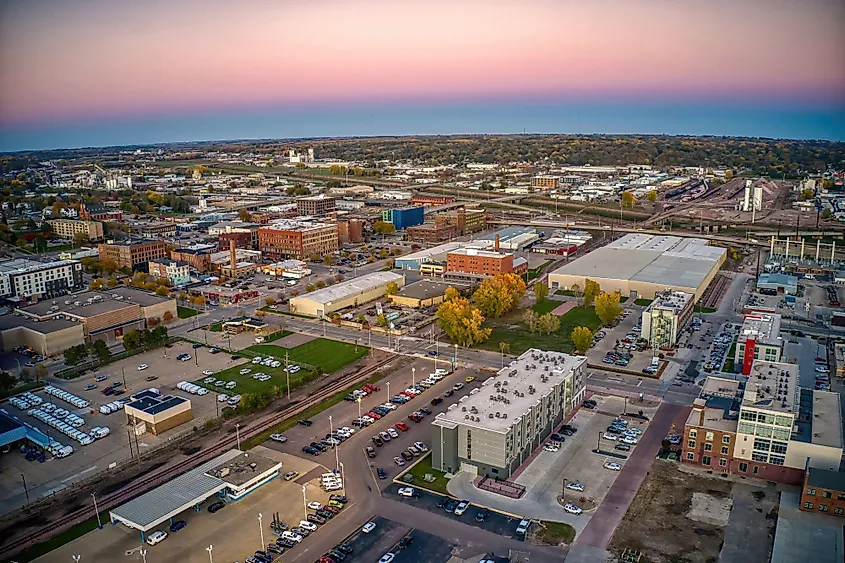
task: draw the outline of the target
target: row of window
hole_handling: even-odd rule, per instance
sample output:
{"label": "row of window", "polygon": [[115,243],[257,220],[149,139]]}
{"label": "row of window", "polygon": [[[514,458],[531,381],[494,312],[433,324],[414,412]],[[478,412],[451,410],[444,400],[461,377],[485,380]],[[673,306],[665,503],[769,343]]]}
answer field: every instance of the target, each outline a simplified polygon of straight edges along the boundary
{"label": "row of window", "polygon": [[[838,507],[834,507],[833,513],[836,515],[842,515],[845,513],[845,509]],[[821,504],[818,508],[818,512],[829,512],[829,507],[825,504]],[[810,502],[804,502],[804,508],[810,510],[814,510],[814,503]]]}
{"label": "row of window", "polygon": [[[702,465],[710,466],[712,462],[711,456],[704,455],[706,456],[702,456]],[[724,458],[720,458],[718,464],[721,467],[727,467],[728,463],[728,460]],[[692,452],[687,452],[687,461],[694,461],[696,455]]]}
{"label": "row of window", "polygon": [[[828,499],[832,498],[833,494],[830,490],[822,490],[821,495],[822,498],[828,498]],[[806,492],[807,496],[816,496],[817,492],[816,488],[808,488]],[[845,501],[845,493],[837,493],[837,501]]]}
{"label": "row of window", "polygon": [[[711,442],[714,440],[714,433],[709,431],[705,433],[705,440]],[[730,444],[731,439],[730,435],[722,435],[722,444]],[[689,434],[689,438],[696,438],[698,433],[696,429],[690,429]]]}
{"label": "row of window", "polygon": [[753,411],[743,409],[740,414],[740,420],[762,423],[767,424],[772,424],[778,426],[791,428],[793,424],[793,418],[788,416],[776,415]]}
{"label": "row of window", "polygon": [[[723,455],[729,455],[729,446],[722,446],[719,452]],[[696,448],[696,440],[688,440],[688,446],[691,450]],[[704,443],[704,451],[708,451],[708,452],[713,450],[713,446],[709,443]]]}

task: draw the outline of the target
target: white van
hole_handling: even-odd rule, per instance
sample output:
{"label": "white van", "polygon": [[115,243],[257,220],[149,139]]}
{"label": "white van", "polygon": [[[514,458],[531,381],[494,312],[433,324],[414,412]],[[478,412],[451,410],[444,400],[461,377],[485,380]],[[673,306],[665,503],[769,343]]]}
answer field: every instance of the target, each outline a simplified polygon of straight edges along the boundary
{"label": "white van", "polygon": [[155,545],[167,538],[167,532],[159,530],[154,532],[147,537],[146,542],[150,545]]}

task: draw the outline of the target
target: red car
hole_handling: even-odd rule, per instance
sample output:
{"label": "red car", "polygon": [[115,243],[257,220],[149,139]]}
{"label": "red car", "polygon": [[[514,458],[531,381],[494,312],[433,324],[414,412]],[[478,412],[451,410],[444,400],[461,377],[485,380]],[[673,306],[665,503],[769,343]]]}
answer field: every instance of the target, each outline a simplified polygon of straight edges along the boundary
{"label": "red car", "polygon": [[335,561],[331,558],[325,555],[319,558],[318,563],[335,563]]}
{"label": "red car", "polygon": [[404,432],[409,430],[409,427],[403,422],[397,422],[395,426],[396,426],[396,428]]}
{"label": "red car", "polygon": [[323,509],[327,510],[333,513],[334,514],[338,514],[340,511],[337,507],[331,506],[324,506]]}
{"label": "red car", "polygon": [[380,419],[382,417],[379,414],[374,412],[375,411],[371,411],[366,415],[376,420]]}
{"label": "red car", "polygon": [[413,399],[415,395],[412,394],[407,392],[408,391],[403,391],[398,394],[409,399]]}

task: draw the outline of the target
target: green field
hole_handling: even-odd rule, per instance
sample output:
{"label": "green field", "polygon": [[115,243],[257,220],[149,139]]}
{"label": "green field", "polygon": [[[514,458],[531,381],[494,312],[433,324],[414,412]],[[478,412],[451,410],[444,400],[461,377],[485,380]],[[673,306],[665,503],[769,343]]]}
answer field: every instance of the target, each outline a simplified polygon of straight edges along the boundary
{"label": "green field", "polygon": [[694,308],[694,312],[698,313],[707,314],[716,312],[717,309],[709,307],[702,306],[696,305]]}
{"label": "green field", "polygon": [[[424,458],[412,468],[405,472],[399,479],[404,482],[403,476],[407,474],[415,476],[412,482],[413,485],[428,489],[444,495],[449,495],[447,488],[448,479],[444,478],[444,473],[438,470],[433,469],[432,464],[432,454],[428,453]],[[428,473],[435,475],[435,481],[431,482],[426,482],[423,477]]]}
{"label": "green field", "polygon": [[635,299],[634,303],[639,306],[647,306],[651,304],[653,300],[651,299]]}
{"label": "green field", "polygon": [[558,545],[562,542],[567,544],[571,544],[575,537],[575,530],[570,524],[547,521],[542,521],[534,526],[536,526],[533,532],[536,539],[543,543],[551,545]]}
{"label": "green field", "polygon": [[535,312],[541,315],[549,313],[558,307],[562,303],[559,301],[547,299],[543,301],[538,303],[531,307]]}
{"label": "green field", "polygon": [[575,297],[575,295],[573,291],[569,290],[558,290],[554,293],[562,296]]}
{"label": "green field", "polygon": [[179,319],[186,319],[198,315],[200,311],[190,308],[179,306],[177,306],[177,314]]}
{"label": "green field", "polygon": [[265,342],[272,342],[280,339],[293,333],[286,330],[279,330],[274,333],[264,337]]}
{"label": "green field", "polygon": [[[252,364],[251,360],[215,373],[214,377],[219,380],[236,382],[238,387],[230,393],[256,393],[275,386],[282,392],[287,392],[287,375],[284,371],[285,352],[288,352],[289,365],[300,365],[303,369],[290,376],[290,387],[294,389],[316,377],[315,368],[319,368],[322,373],[331,373],[362,357],[368,353],[368,348],[359,345],[356,353],[355,345],[319,338],[290,349],[271,344],[263,344],[255,345],[241,352],[250,356],[273,357],[283,363],[277,368]],[[256,373],[262,373],[272,376],[270,380],[262,382],[252,378]],[[221,390],[203,382],[204,377],[193,382],[214,391]],[[239,370],[249,367],[250,373],[241,375]]]}
{"label": "green field", "polygon": [[601,323],[593,308],[576,307],[560,317],[561,325],[557,332],[546,335],[529,332],[521,319],[522,312],[518,311],[488,324],[492,330],[490,338],[479,346],[490,351],[500,351],[498,342],[507,342],[510,346],[510,354],[518,355],[531,348],[572,353],[574,347],[570,339],[570,335],[573,329],[578,326],[585,326],[594,331],[598,329]]}

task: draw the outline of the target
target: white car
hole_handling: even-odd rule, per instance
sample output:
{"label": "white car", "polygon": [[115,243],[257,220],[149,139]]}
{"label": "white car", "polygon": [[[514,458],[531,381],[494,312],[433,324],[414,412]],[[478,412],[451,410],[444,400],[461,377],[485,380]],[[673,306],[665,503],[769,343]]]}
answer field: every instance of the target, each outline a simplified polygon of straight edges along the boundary
{"label": "white car", "polygon": [[168,536],[167,532],[159,530],[154,532],[147,537],[146,542],[150,545],[155,545],[160,542],[164,540]]}
{"label": "white car", "polygon": [[454,514],[458,516],[462,516],[461,515],[466,512],[470,505],[470,503],[466,501],[461,501],[454,510]]}
{"label": "white car", "polygon": [[413,443],[413,445],[422,452],[428,452],[428,447],[422,442],[418,441]]}
{"label": "white car", "polygon": [[398,438],[399,434],[394,428],[390,427],[385,431],[392,437],[390,438]]}
{"label": "white car", "polygon": [[632,436],[624,436],[621,440],[623,443],[631,445],[636,445],[638,442],[637,438],[636,438]]}
{"label": "white car", "polygon": [[283,443],[287,441],[287,439],[284,435],[280,434],[276,433],[278,434],[273,434],[269,437],[273,440],[278,442]]}
{"label": "white car", "polygon": [[626,431],[626,434],[631,434],[637,436],[641,435],[642,433],[641,429],[635,428],[631,428]]}
{"label": "white car", "polygon": [[306,520],[301,520],[298,525],[299,527],[307,530],[312,532],[317,530],[317,526],[314,524]]}
{"label": "white car", "polygon": [[366,533],[370,533],[372,531],[376,528],[376,524],[374,522],[370,521],[365,524],[362,528],[362,532]]}
{"label": "white car", "polygon": [[148,367],[148,365],[146,364],[142,364],[138,366],[137,370],[140,371],[146,370]]}
{"label": "white car", "polygon": [[405,465],[405,460],[404,462],[403,458],[396,456],[398,457],[394,457],[393,460],[395,463],[397,465],[401,467]]}
{"label": "white car", "polygon": [[441,368],[436,368],[433,373],[437,375],[444,376],[448,374],[448,370]]}
{"label": "white car", "polygon": [[299,543],[303,540],[302,536],[293,532],[287,530],[281,533],[281,537]]}
{"label": "white car", "polygon": [[244,368],[239,371],[240,375],[245,375],[250,373],[252,369],[248,368]]}
{"label": "white car", "polygon": [[229,397],[228,395],[224,394],[218,394],[218,399],[217,397],[218,402],[224,402],[228,401]]}
{"label": "white car", "polygon": [[351,435],[355,433],[355,431],[354,429],[350,427],[345,426],[340,429],[341,430]]}
{"label": "white car", "polygon": [[389,553],[386,553],[380,558],[378,563],[390,563],[394,560],[395,556],[395,554],[391,552],[387,552]]}
{"label": "white car", "polygon": [[437,382],[443,379],[444,376],[441,375],[436,373],[433,373],[429,375],[429,380]]}
{"label": "white car", "polygon": [[262,358],[260,357],[254,357],[251,363],[254,364],[259,364],[262,362]]}
{"label": "white car", "polygon": [[826,374],[830,371],[826,368],[822,367],[815,367],[815,370],[817,373],[821,373]]}
{"label": "white car", "polygon": [[602,438],[608,440],[612,441],[616,441],[618,440],[617,436],[611,433],[605,432],[602,436]]}
{"label": "white car", "polygon": [[568,513],[576,515],[580,515],[583,512],[581,508],[573,504],[569,503],[568,503],[564,506],[564,510]]}
{"label": "white car", "polygon": [[604,468],[609,470],[616,471],[620,471],[622,467],[621,466],[620,464],[613,462],[605,462],[603,465]]}
{"label": "white car", "polygon": [[544,445],[543,450],[549,452],[558,452],[560,448],[558,446],[548,443]]}
{"label": "white car", "polygon": [[524,519],[520,521],[516,530],[516,533],[522,535],[526,534],[529,527],[530,527],[531,521],[526,519]]}
{"label": "white car", "polygon": [[415,492],[414,488],[410,487],[403,487],[398,490],[398,494],[401,496],[409,497],[413,497]]}
{"label": "white car", "polygon": [[[202,381],[206,384],[214,384],[216,380],[215,379],[214,377],[207,377]],[[213,373],[209,371],[211,370],[207,370],[204,373],[208,372],[208,374]]]}
{"label": "white car", "polygon": [[394,410],[398,407],[395,404],[391,403],[388,402],[381,405],[379,405],[389,410]]}
{"label": "white car", "polygon": [[584,486],[578,482],[567,482],[566,487],[567,489],[572,490],[578,492],[583,492],[584,490]]}
{"label": "white car", "polygon": [[307,504],[308,509],[316,510],[320,510],[322,508],[322,504],[321,503],[316,501],[312,501]]}

